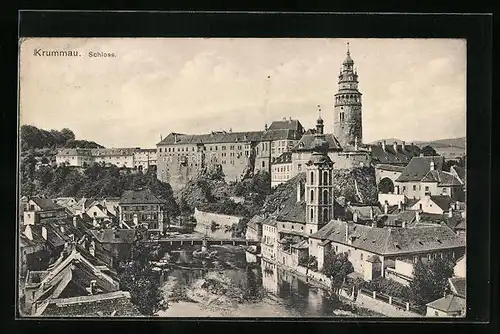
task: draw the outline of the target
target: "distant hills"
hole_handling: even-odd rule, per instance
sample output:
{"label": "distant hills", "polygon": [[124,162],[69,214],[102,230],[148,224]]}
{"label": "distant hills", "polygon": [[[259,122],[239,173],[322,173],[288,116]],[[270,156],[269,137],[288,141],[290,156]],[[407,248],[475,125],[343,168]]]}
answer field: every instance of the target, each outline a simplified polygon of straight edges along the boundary
{"label": "distant hills", "polygon": [[[466,137],[460,137],[458,138],[449,138],[437,140],[427,141],[405,141],[406,144],[410,144],[413,143],[418,146],[423,147],[428,145],[436,149],[439,148],[445,148],[452,147],[466,149]],[[382,139],[369,143],[372,144],[377,144],[385,140],[387,145],[391,145],[395,142],[401,145],[402,140],[395,138],[385,138],[387,139]]]}

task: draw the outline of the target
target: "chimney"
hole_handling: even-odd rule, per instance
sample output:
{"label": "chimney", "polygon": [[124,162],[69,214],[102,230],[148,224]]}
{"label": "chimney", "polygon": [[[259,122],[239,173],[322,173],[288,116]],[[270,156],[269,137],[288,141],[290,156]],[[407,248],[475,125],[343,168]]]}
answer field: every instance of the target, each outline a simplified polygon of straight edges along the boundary
{"label": "chimney", "polygon": [[96,219],[94,216],[93,221],[93,225],[94,227],[98,227],[98,224]]}
{"label": "chimney", "polygon": [[405,151],[405,141],[402,141],[402,150]]}
{"label": "chimney", "polygon": [[435,170],[435,166],[434,161],[431,161],[430,164],[430,169],[431,171]]}
{"label": "chimney", "polygon": [[77,227],[77,218],[75,215],[73,218],[73,226],[76,227]]}
{"label": "chimney", "polygon": [[418,211],[416,211],[416,216],[415,217],[417,222],[420,222],[420,212]]}
{"label": "chimney", "polygon": [[451,205],[448,212],[448,217],[451,218],[453,217],[453,209]]}
{"label": "chimney", "polygon": [[396,140],[393,144],[393,148],[396,153],[397,153],[397,144]]}
{"label": "chimney", "polygon": [[24,235],[30,240],[34,240],[33,239],[32,231],[30,225],[27,225],[24,231]]}
{"label": "chimney", "polygon": [[60,229],[61,233],[65,233],[65,231],[64,226],[60,226]]}
{"label": "chimney", "polygon": [[384,204],[384,214],[388,214],[388,204],[386,201]]}
{"label": "chimney", "polygon": [[372,221],[371,226],[373,228],[375,228],[377,226],[375,221]]}
{"label": "chimney", "polygon": [[95,256],[95,242],[92,240],[89,246],[89,251],[92,256]]}
{"label": "chimney", "polygon": [[406,221],[403,221],[402,224],[402,228],[406,228]]}
{"label": "chimney", "polygon": [[266,132],[268,130],[268,126],[266,122],[264,129],[265,129]]}
{"label": "chimney", "polygon": [[300,180],[297,184],[297,202],[300,202],[301,200],[301,185]]}
{"label": "chimney", "polygon": [[354,150],[357,151],[358,149],[358,139],[359,138],[355,137],[354,146]]}
{"label": "chimney", "polygon": [[96,290],[96,280],[92,280],[90,281],[90,285],[89,289],[90,295],[91,295],[95,294]]}
{"label": "chimney", "polygon": [[349,238],[348,228],[348,224],[346,221],[345,226],[345,242],[348,242]]}
{"label": "chimney", "polygon": [[42,226],[41,233],[42,231],[42,236],[46,241],[47,239],[47,230],[45,226]]}
{"label": "chimney", "polygon": [[386,140],[382,141],[382,148],[385,152],[386,148],[386,141],[384,141]]}
{"label": "chimney", "polygon": [[177,135],[178,134],[174,133],[174,143],[177,143]]}
{"label": "chimney", "polygon": [[138,218],[137,214],[134,214],[133,218],[133,222],[136,227],[138,224]]}
{"label": "chimney", "polygon": [[374,218],[374,213],[373,208],[374,207],[370,206],[370,219],[373,220]]}
{"label": "chimney", "polygon": [[398,203],[398,209],[401,210],[402,210],[402,203],[400,200]]}

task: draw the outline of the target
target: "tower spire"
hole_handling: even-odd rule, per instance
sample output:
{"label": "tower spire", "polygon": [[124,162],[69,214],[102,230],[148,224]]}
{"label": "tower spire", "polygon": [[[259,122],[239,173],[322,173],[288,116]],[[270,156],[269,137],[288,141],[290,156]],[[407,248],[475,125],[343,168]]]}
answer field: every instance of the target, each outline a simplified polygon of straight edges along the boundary
{"label": "tower spire", "polygon": [[347,55],[350,56],[350,51],[349,47],[350,43],[348,41],[347,44]]}

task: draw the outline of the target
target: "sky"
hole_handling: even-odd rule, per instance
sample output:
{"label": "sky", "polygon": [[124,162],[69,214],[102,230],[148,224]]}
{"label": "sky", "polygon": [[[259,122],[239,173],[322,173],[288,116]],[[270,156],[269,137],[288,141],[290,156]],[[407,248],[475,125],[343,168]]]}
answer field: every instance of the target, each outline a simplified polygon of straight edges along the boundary
{"label": "sky", "polygon": [[[359,75],[359,89],[363,96],[363,141],[367,143],[385,138],[395,138],[409,142],[466,136],[466,41],[457,39],[272,39],[152,38],[37,38],[20,41],[20,124],[30,124],[46,130],[68,128],[73,130],[77,139],[91,140],[107,147],[131,147],[154,148],[157,143],[171,132],[186,133],[206,133],[217,130],[250,131],[263,130],[266,123],[285,118],[299,119],[305,128],[314,128],[320,104],[326,132],[333,132],[333,97],[338,89],[337,77],[349,43],[350,51]],[[51,50],[78,50],[82,57],[34,57],[34,49]],[[115,57],[88,57],[89,51],[114,53]]]}

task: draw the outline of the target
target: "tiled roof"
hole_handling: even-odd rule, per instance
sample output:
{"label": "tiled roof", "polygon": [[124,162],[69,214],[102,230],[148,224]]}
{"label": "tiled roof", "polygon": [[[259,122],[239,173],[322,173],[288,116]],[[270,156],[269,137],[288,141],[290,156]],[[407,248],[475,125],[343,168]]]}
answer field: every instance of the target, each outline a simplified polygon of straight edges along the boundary
{"label": "tiled roof", "polygon": [[245,142],[260,141],[264,131],[239,132],[228,132],[223,131],[219,132],[213,132],[209,134],[191,135],[175,133],[171,133],[156,145],[190,144],[201,144],[222,143]]}
{"label": "tiled roof", "polygon": [[126,190],[122,195],[119,203],[120,205],[125,204],[162,204],[163,202],[158,199],[149,189],[143,189],[139,190]]}
{"label": "tiled roof", "polygon": [[[298,152],[305,151],[310,152],[308,151],[313,151],[313,142],[315,138],[315,135],[311,134],[307,134],[303,135],[299,142],[292,150],[292,152]],[[342,148],[340,144],[333,134],[325,134],[325,140],[328,142],[329,146],[328,150],[331,151],[338,151],[342,150]]]}
{"label": "tiled roof", "polygon": [[416,157],[412,158],[400,176],[395,180],[398,182],[405,182],[412,181],[417,182],[422,180],[430,170],[430,164],[433,160],[434,164],[434,169],[441,172],[444,162],[444,158],[439,156],[428,156],[426,157]]}
{"label": "tiled roof", "polygon": [[445,211],[448,211],[453,200],[452,201],[451,197],[443,195],[433,195],[435,196],[430,196],[430,199],[440,208]]}
{"label": "tiled roof", "polygon": [[91,150],[89,149],[68,148],[61,148],[63,149],[59,149],[57,155],[60,156],[64,156],[68,155],[73,156],[91,156]]}
{"label": "tiled roof", "polygon": [[386,164],[378,164],[374,167],[379,170],[398,172],[403,172],[405,168],[406,167],[401,166]]}
{"label": "tiled roof", "polygon": [[273,159],[272,164],[275,165],[273,164],[291,163],[292,161],[292,152],[290,151],[282,153],[279,157]]}
{"label": "tiled roof", "polygon": [[420,152],[420,148],[415,145],[405,145],[404,151],[402,145],[397,145],[397,149],[395,152],[392,144],[386,144],[385,151],[381,145],[364,145],[361,147],[371,149],[372,160],[374,164],[391,164],[406,165],[414,157],[419,156]]}
{"label": "tiled roof", "polygon": [[101,230],[90,230],[89,233],[97,239],[101,243],[133,243],[135,236],[135,230],[131,229],[103,229]]}
{"label": "tiled roof", "polygon": [[122,156],[126,155],[130,156],[135,154],[134,153],[139,151],[141,149],[139,148],[98,148],[94,149],[90,149],[93,156]]}
{"label": "tiled roof", "polygon": [[282,208],[278,212],[277,221],[291,222],[304,223],[306,222],[306,204],[304,200],[297,202],[296,197],[292,196],[286,200],[283,204]]}
{"label": "tiled roof", "polygon": [[451,290],[457,295],[461,297],[466,298],[466,280],[465,278],[457,277],[451,277],[453,278],[449,278],[449,282]]}
{"label": "tiled roof", "polygon": [[30,201],[31,200],[37,204],[42,210],[56,210],[63,209],[63,207],[57,204],[53,201],[51,199],[36,197],[30,197]]}
{"label": "tiled roof", "polygon": [[298,131],[303,131],[304,129],[300,122],[297,120],[293,120],[287,119],[289,120],[273,121],[271,124],[268,128],[268,130],[280,130],[284,129]]}
{"label": "tiled roof", "polygon": [[372,227],[335,220],[329,223],[311,236],[311,238],[323,240],[327,239],[344,244],[349,244],[345,239],[346,224],[348,227],[348,233],[349,237],[355,237],[351,245],[353,247],[363,249],[370,252],[382,255],[394,255],[399,254],[425,252],[437,250],[464,247],[464,241],[460,238],[447,226],[443,225],[413,228],[384,228]]}
{"label": "tiled roof", "polygon": [[130,301],[130,293],[123,291],[117,291],[109,293],[95,295],[66,298],[52,299],[43,313],[43,316],[53,317],[54,316],[70,317],[74,316],[89,317],[109,317],[113,316],[118,317],[128,317],[141,316],[140,312],[137,309]]}
{"label": "tiled roof", "polygon": [[261,140],[265,141],[284,140],[298,140],[302,137],[302,132],[294,130],[287,129],[283,129],[271,130],[267,129],[269,130],[263,132]]}
{"label": "tiled roof", "polygon": [[308,242],[307,240],[303,240],[299,242],[294,244],[291,246],[292,248],[301,249],[308,249],[309,247]]}
{"label": "tiled roof", "polygon": [[464,310],[466,305],[465,299],[458,296],[452,295],[448,295],[446,296],[425,305],[427,306],[444,312],[459,312]]}
{"label": "tiled roof", "polygon": [[450,173],[442,171],[430,170],[424,177],[421,181],[424,182],[437,182],[439,187],[440,186],[457,186],[462,185],[462,182],[454,175]]}
{"label": "tiled roof", "polygon": [[373,211],[373,217],[378,216],[376,215],[381,215],[382,213],[381,209],[377,206],[369,206],[353,205],[349,205],[346,209],[347,212],[351,212],[352,214],[356,213],[357,214],[359,219],[361,219],[366,220],[371,219],[371,211]]}

